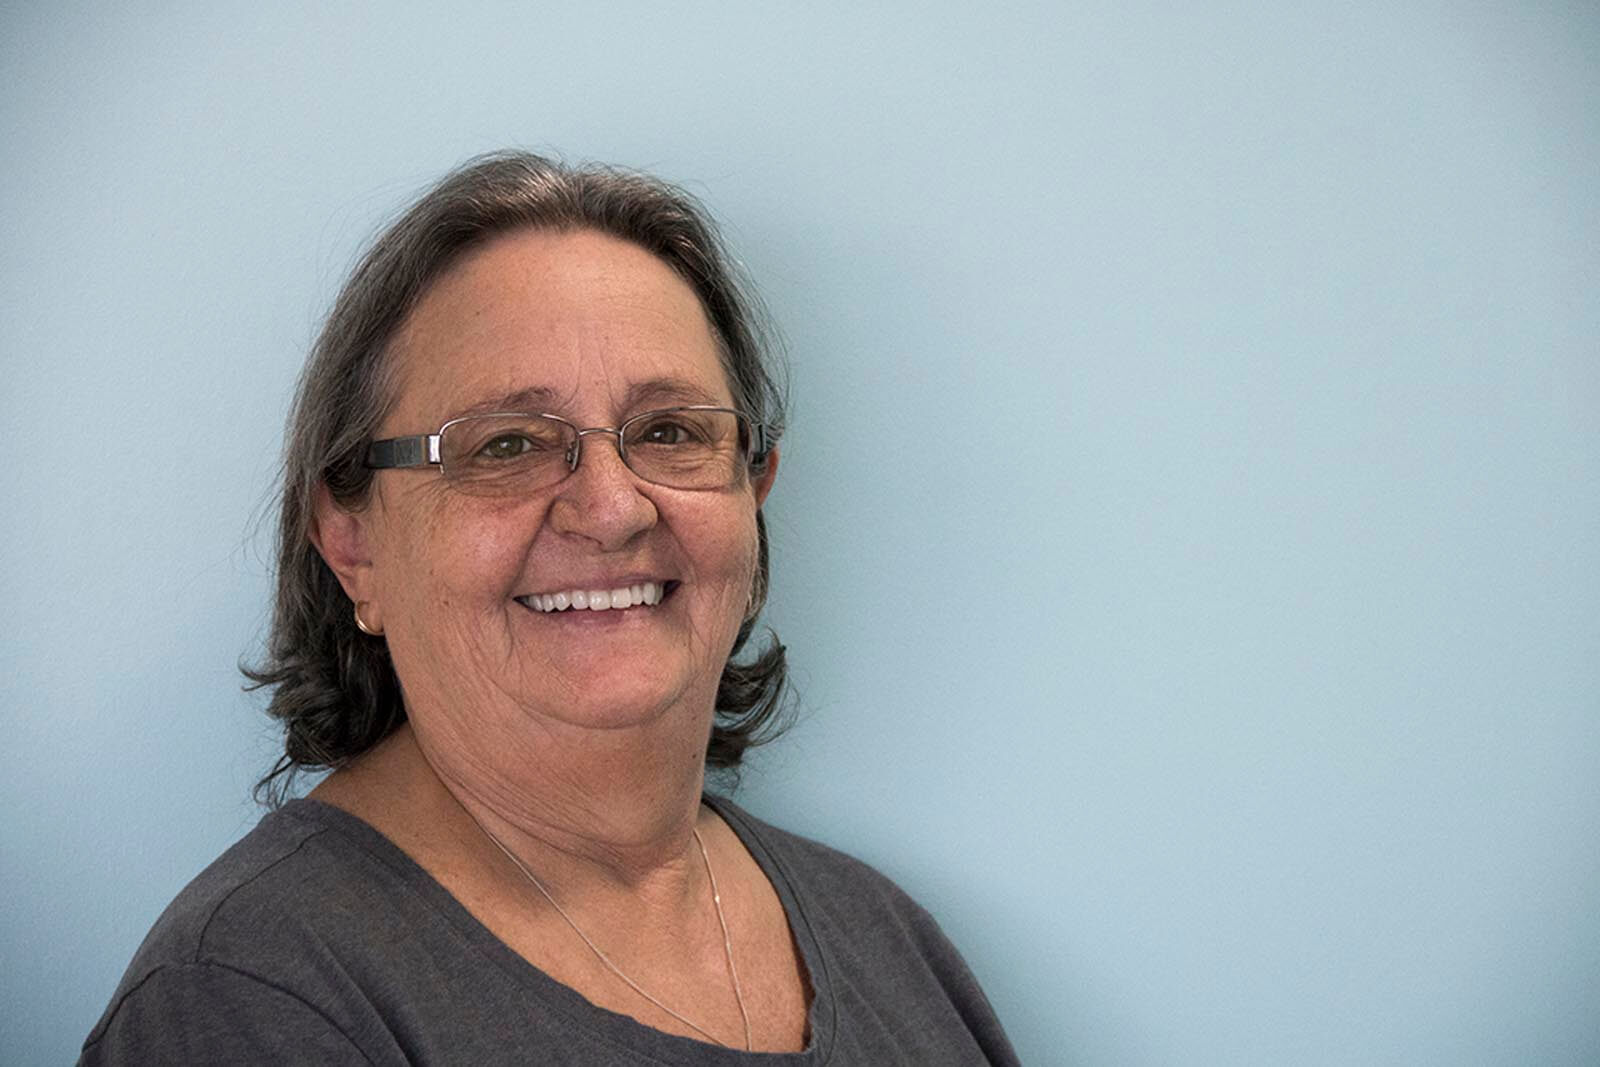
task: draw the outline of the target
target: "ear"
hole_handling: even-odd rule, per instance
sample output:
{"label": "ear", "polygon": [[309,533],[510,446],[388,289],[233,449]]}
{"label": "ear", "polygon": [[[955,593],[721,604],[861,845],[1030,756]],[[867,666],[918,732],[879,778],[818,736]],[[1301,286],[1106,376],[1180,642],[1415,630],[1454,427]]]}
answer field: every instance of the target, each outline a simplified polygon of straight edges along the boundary
{"label": "ear", "polygon": [[756,505],[758,509],[762,506],[772,487],[777,471],[779,463],[779,450],[775,445],[768,453],[762,468],[753,478],[752,483]]}
{"label": "ear", "polygon": [[[340,506],[333,498],[325,485],[319,485],[315,493],[313,513],[309,534],[310,539],[352,601],[358,604],[374,600],[376,593],[367,512],[351,511]],[[376,625],[377,619],[368,619]]]}

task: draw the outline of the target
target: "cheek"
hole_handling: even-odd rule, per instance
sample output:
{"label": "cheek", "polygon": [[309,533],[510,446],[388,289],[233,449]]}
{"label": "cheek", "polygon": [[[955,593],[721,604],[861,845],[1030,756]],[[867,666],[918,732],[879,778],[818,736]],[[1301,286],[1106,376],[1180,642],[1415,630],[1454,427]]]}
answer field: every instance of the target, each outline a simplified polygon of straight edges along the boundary
{"label": "cheek", "polygon": [[526,502],[515,502],[496,508],[475,507],[469,515],[463,508],[442,507],[413,518],[402,528],[391,525],[392,536],[379,560],[380,579],[387,602],[412,617],[443,609],[472,612],[501,609],[523,567],[536,517],[529,514]]}
{"label": "cheek", "polygon": [[705,577],[711,579],[717,590],[720,600],[727,604],[735,627],[741,622],[749,599],[757,567],[758,555],[757,529],[753,510],[746,508],[733,511],[716,522],[689,534],[696,539],[688,542],[697,556]]}

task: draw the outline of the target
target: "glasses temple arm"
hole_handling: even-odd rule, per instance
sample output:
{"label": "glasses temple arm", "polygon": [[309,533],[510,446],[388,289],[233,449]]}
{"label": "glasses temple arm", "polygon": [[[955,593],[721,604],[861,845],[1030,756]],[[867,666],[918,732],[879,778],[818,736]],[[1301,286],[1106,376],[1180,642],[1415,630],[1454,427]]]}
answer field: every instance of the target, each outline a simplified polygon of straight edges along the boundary
{"label": "glasses temple arm", "polygon": [[373,442],[369,447],[366,457],[366,467],[376,469],[399,468],[426,466],[439,463],[439,436],[435,434],[390,439]]}
{"label": "glasses temple arm", "polygon": [[776,436],[772,434],[768,426],[761,423],[753,423],[751,427],[752,438],[750,459],[752,463],[759,464],[764,463],[768,455],[777,444]]}

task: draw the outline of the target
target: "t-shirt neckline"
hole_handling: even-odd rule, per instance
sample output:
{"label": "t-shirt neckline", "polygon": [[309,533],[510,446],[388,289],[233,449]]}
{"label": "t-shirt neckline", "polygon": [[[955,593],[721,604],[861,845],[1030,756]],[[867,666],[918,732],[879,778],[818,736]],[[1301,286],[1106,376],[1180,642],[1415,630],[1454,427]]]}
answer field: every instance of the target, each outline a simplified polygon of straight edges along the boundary
{"label": "t-shirt neckline", "polygon": [[523,958],[486,927],[421,865],[369,823],[344,809],[310,797],[289,801],[277,813],[336,831],[388,868],[502,972],[581,1028],[607,1043],[620,1044],[633,1053],[668,1064],[701,1065],[771,1064],[775,1067],[826,1064],[832,1044],[836,1014],[826,961],[803,904],[778,858],[767,847],[753,818],[728,799],[706,792],[701,800],[728,825],[748,850],[776,892],[807,973],[812,1000],[808,1012],[809,1043],[803,1052],[751,1053],[661,1031],[593,1003]]}

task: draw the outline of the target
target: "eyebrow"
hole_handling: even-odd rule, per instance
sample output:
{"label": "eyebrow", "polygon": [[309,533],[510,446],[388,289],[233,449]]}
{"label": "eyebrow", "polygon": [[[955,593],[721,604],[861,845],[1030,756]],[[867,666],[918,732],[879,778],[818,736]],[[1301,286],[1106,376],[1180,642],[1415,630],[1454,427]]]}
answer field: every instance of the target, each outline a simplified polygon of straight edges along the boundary
{"label": "eyebrow", "polygon": [[[650,405],[719,405],[727,403],[701,386],[682,378],[662,377],[632,384],[624,396],[623,411],[632,412]],[[459,411],[453,418],[497,412],[515,412],[560,414],[561,398],[556,390],[545,386],[534,386],[484,398]]]}
{"label": "eyebrow", "polygon": [[474,415],[501,412],[521,412],[538,413],[556,405],[558,401],[556,391],[548,387],[539,386],[520,389],[509,393],[499,394],[481,399],[458,411],[450,417],[457,418]]}

